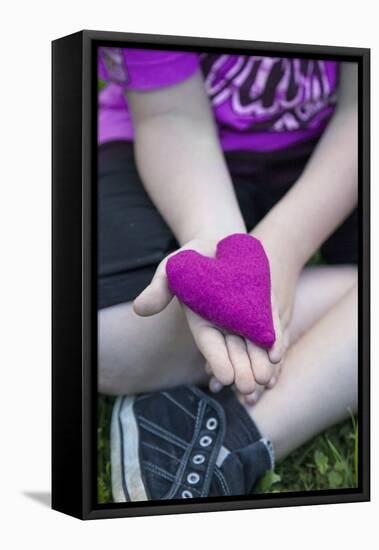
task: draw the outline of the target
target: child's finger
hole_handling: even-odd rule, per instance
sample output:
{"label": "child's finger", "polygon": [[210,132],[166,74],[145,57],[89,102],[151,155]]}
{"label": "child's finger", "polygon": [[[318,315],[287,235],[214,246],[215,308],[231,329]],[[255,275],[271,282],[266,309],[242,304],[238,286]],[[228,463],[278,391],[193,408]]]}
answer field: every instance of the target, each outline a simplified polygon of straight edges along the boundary
{"label": "child's finger", "polygon": [[252,369],[245,342],[241,337],[235,335],[227,334],[225,339],[230,360],[233,366],[234,372],[234,382],[238,390],[243,394],[248,394],[254,391],[256,385]]}
{"label": "child's finger", "polygon": [[274,299],[272,299],[272,310],[273,322],[275,333],[275,341],[272,347],[267,351],[268,355],[271,362],[275,364],[280,362],[282,358],[284,351],[283,337],[281,321],[280,322],[279,312],[276,303]]}
{"label": "child's finger", "polygon": [[267,388],[270,389],[272,389],[276,384],[277,380],[277,376],[275,374],[270,380],[268,384],[267,383]]}
{"label": "child's finger", "polygon": [[211,375],[212,375],[212,370],[209,364],[206,361],[205,366],[205,370],[206,374]]}
{"label": "child's finger", "polygon": [[148,316],[156,314],[162,311],[169,304],[173,297],[173,295],[169,288],[166,273],[166,268],[167,258],[159,264],[151,282],[134,301],[133,306],[135,312],[141,316]]}
{"label": "child's finger", "polygon": [[255,405],[258,399],[258,393],[259,392],[255,391],[250,394],[244,396],[244,400],[247,405]]}
{"label": "child's finger", "polygon": [[197,326],[192,326],[192,332],[196,343],[200,351],[207,362],[210,366],[214,375],[222,385],[231,385],[234,381],[234,372],[233,367],[230,361],[224,336],[218,329],[210,325],[204,324],[200,324]]}
{"label": "child's finger", "polygon": [[272,389],[277,383],[280,376],[283,365],[283,360],[281,360],[279,364],[275,365],[275,371],[267,386],[268,389]]}
{"label": "child's finger", "polygon": [[255,405],[258,401],[262,395],[266,388],[265,387],[258,384],[257,383],[255,391],[251,394],[244,396],[245,400],[245,403],[249,405]]}
{"label": "child's finger", "polygon": [[246,341],[247,348],[250,359],[255,380],[259,385],[265,386],[269,381],[273,375],[273,365],[271,365],[266,351],[260,347],[255,345],[251,341]]}
{"label": "child's finger", "polygon": [[[284,350],[287,350],[289,346],[290,342],[290,336],[288,326],[284,331],[283,329],[283,334],[282,339],[283,337],[283,342]],[[283,361],[283,356],[282,359]]]}
{"label": "child's finger", "polygon": [[214,376],[210,378],[209,383],[209,388],[212,393],[218,393],[223,387],[223,386]]}

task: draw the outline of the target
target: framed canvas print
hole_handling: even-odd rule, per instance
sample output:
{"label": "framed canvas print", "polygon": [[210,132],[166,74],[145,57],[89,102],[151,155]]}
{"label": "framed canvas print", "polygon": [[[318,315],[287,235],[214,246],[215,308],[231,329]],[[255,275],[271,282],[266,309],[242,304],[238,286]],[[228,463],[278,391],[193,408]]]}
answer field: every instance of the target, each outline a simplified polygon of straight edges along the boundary
{"label": "framed canvas print", "polygon": [[53,41],[53,305],[52,508],[82,519],[364,501],[369,499],[370,458],[369,451],[369,49],[85,31]]}

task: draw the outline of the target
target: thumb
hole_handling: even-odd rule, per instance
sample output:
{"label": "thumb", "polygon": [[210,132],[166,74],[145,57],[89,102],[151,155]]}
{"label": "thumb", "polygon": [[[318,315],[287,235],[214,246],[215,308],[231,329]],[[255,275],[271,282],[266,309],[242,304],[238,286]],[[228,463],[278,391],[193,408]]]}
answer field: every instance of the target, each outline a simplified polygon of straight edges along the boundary
{"label": "thumb", "polygon": [[168,286],[166,271],[167,258],[165,258],[159,265],[150,284],[144,289],[134,301],[133,306],[135,312],[141,316],[150,316],[158,313],[165,309],[173,298],[173,295]]}
{"label": "thumb", "polygon": [[272,312],[273,322],[275,333],[275,341],[272,347],[268,350],[268,354],[270,362],[275,364],[279,363],[282,359],[285,350],[283,338],[282,324],[281,323],[278,308],[274,297],[272,294]]}

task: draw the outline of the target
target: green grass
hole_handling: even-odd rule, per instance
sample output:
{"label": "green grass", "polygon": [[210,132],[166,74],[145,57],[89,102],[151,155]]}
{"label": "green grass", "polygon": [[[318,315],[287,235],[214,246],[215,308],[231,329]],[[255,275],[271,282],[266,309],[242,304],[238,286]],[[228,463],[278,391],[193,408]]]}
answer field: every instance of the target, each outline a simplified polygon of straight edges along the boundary
{"label": "green grass", "polygon": [[292,453],[283,461],[276,466],[275,472],[268,472],[260,482],[257,491],[263,493],[275,493],[350,488],[355,488],[357,484],[357,462],[356,458],[357,440],[357,431],[356,418],[352,418],[329,429]]}
{"label": "green grass", "polygon": [[112,502],[111,485],[110,447],[110,425],[112,409],[115,398],[101,395],[98,395],[98,408],[97,445],[97,483],[98,503],[107,503]]}
{"label": "green grass", "polygon": [[98,82],[98,92],[102,90],[102,89],[106,87],[107,84],[106,81],[99,79]]}
{"label": "green grass", "polygon": [[[357,435],[356,418],[352,418],[328,430],[297,450],[276,466],[275,472],[268,472],[260,482],[257,491],[261,493],[274,493],[319,490],[342,488],[353,488],[357,486],[356,472],[357,468],[356,450],[357,446]],[[110,480],[111,480],[109,433],[111,414],[114,398],[98,396],[98,439],[97,443],[98,457],[98,503],[107,503],[112,501]]]}

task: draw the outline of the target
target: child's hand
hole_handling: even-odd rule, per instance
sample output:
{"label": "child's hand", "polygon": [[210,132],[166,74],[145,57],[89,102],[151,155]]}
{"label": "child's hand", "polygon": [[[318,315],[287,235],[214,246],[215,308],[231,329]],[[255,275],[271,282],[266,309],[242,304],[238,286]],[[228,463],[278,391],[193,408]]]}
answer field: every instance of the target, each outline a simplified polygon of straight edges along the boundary
{"label": "child's hand", "polygon": [[215,240],[206,240],[196,239],[189,242],[176,251],[166,257],[158,266],[151,282],[134,301],[133,307],[136,313],[141,316],[150,316],[158,313],[165,309],[172,299],[173,295],[168,286],[166,270],[166,264],[169,258],[181,251],[188,249],[195,250],[204,255],[209,256],[214,256],[217,243]]}
{"label": "child's hand", "polygon": [[[272,298],[273,317],[276,336],[276,341],[272,348],[267,351],[236,335],[228,333],[202,318],[184,306],[184,308],[189,326],[195,341],[213,375],[210,388],[216,390],[217,382],[220,386],[234,384],[242,394],[249,395],[256,391],[259,386],[264,386],[275,381],[276,372],[275,365],[280,363],[284,349],[280,321],[275,299]],[[173,296],[168,287],[166,272],[167,257],[158,267],[151,283],[136,299],[134,303],[134,308],[137,314],[144,316],[152,315],[160,312],[168,305]],[[193,249],[204,255],[214,256],[217,242],[210,240],[206,241],[196,240],[188,243],[179,250]]]}
{"label": "child's hand", "polygon": [[283,352],[281,330],[278,317],[274,306],[273,316],[276,335],[276,341],[270,350],[265,350],[242,337],[227,332],[203,319],[189,309],[185,308],[188,322],[196,343],[207,363],[207,371],[213,376],[210,380],[210,390],[217,391],[224,385],[234,384],[239,392],[247,396],[261,392],[263,387],[274,384],[277,373],[276,365],[280,364]]}
{"label": "child's hand", "polygon": [[[285,355],[289,345],[289,332],[293,309],[295,293],[299,275],[302,268],[302,264],[295,255],[288,249],[284,247],[279,239],[273,239],[267,230],[258,230],[251,233],[261,241],[269,258],[272,290],[272,308],[276,333],[280,332],[280,352],[277,357],[271,358],[271,360],[281,358],[275,363],[274,374],[265,388],[271,389],[275,385],[279,378]],[[259,384],[251,394],[245,396],[244,400],[248,404],[255,404],[261,395],[265,387]],[[211,380],[210,386],[214,385],[217,390],[217,383]]]}

